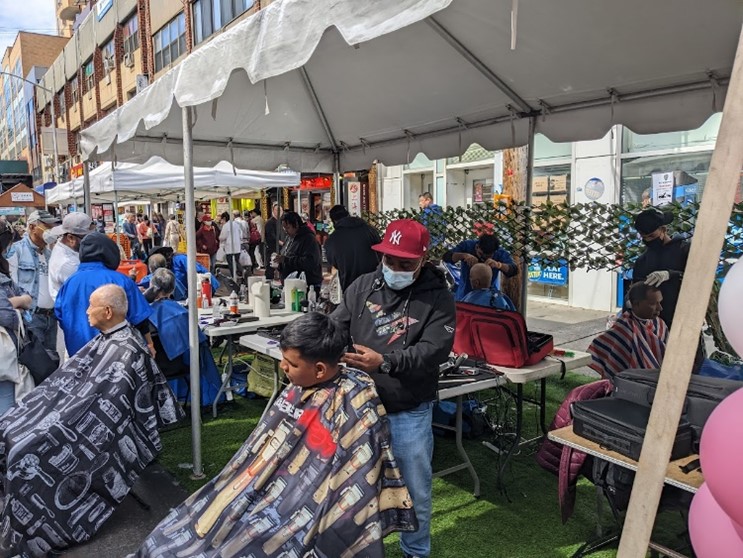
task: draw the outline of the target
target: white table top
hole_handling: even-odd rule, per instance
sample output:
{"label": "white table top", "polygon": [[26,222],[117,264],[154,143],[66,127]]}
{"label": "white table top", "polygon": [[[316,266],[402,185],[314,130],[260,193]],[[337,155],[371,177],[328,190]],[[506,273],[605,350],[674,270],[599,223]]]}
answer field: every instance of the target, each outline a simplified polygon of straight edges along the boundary
{"label": "white table top", "polygon": [[303,314],[297,312],[283,313],[254,321],[246,322],[233,326],[205,327],[200,323],[205,334],[211,338],[233,335],[240,335],[254,332],[260,328],[284,325],[292,321]]}
{"label": "white table top", "polygon": [[[294,313],[290,308],[271,308],[271,315],[284,315]],[[213,313],[213,308],[204,308],[198,307],[198,314],[199,318],[206,317],[211,317]],[[253,312],[251,306],[245,303],[240,303],[238,309],[241,314],[249,314]],[[228,310],[228,307],[222,307],[225,312]]]}
{"label": "white table top", "polygon": [[253,334],[249,334],[240,337],[239,342],[244,347],[254,350],[277,360],[282,360],[282,353],[277,342],[261,335]]}
{"label": "white table top", "polygon": [[502,372],[511,383],[522,384],[541,379],[561,373],[561,361],[565,361],[564,362],[568,371],[590,364],[591,360],[591,355],[584,352],[565,349],[567,351],[573,353],[572,357],[565,356],[555,357],[549,355],[544,359],[536,364],[519,368],[511,368],[499,366],[494,367],[499,371]]}

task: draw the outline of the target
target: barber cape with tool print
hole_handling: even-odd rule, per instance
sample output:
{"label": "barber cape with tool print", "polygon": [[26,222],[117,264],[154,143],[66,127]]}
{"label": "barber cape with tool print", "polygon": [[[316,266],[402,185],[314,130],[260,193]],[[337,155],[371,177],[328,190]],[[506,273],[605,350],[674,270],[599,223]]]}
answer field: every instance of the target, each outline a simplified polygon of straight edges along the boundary
{"label": "barber cape with tool print", "polygon": [[410,496],[391,453],[387,418],[371,379],[361,371],[349,370],[328,381],[310,388],[288,387],[221,473],[170,513],[153,531],[136,554],[137,558],[173,557],[226,558],[251,557],[380,558],[384,556],[383,536],[393,531],[414,531],[418,528]]}
{"label": "barber cape with tool print", "polygon": [[3,547],[12,549],[23,557],[43,557],[92,538],[127,494],[139,475],[162,449],[158,428],[176,422],[184,416],[164,378],[152,358],[142,335],[126,322],[93,339],[0,419],[1,533]]}

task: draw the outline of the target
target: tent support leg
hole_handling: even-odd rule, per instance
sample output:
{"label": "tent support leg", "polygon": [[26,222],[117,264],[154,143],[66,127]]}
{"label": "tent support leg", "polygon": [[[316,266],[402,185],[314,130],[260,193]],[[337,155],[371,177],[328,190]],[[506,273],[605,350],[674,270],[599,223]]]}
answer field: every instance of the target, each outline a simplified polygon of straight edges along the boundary
{"label": "tent support leg", "polygon": [[[529,134],[528,136],[525,198],[527,216],[531,209],[532,186],[534,159],[534,142],[536,130],[536,117],[529,117]],[[526,242],[531,234],[529,219],[525,219],[523,232],[525,244],[522,249],[521,274],[521,300],[520,311],[526,317],[528,293],[528,269],[529,261],[528,246]]]}
{"label": "tent support leg", "polygon": [[633,558],[646,555],[670,457],[674,438],[682,411],[698,342],[716,272],[743,161],[743,33],[741,33],[724,107],[718,138],[712,157],[706,189],[708,193],[702,200],[668,344],[646,432],[618,551],[618,558]]}
{"label": "tent support leg", "polygon": [[83,163],[83,180],[84,202],[84,209],[85,213],[89,216],[91,215],[91,203],[90,180],[88,163],[87,161]]}
{"label": "tent support leg", "polygon": [[193,162],[192,112],[190,107],[183,107],[182,112],[183,130],[184,174],[186,213],[185,218],[186,226],[187,256],[188,300],[189,322],[190,368],[191,414],[193,471],[192,478],[197,479],[204,478],[202,459],[201,436],[201,408],[198,321],[197,289],[196,252],[196,232],[193,224],[195,220],[195,204]]}

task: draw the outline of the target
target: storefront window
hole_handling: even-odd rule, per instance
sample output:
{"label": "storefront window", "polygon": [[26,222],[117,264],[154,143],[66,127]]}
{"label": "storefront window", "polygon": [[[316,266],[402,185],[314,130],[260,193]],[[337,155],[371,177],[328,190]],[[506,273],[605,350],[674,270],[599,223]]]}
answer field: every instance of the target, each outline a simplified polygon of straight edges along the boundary
{"label": "storefront window", "polygon": [[721,112],[713,115],[700,127],[694,130],[654,134],[637,134],[625,127],[623,131],[623,153],[636,153],[654,151],[675,151],[683,148],[704,147],[714,148],[722,116]]}
{"label": "storefront window", "polygon": [[698,153],[679,153],[660,156],[623,158],[622,163],[621,192],[621,204],[661,205],[674,201],[682,203],[701,200],[708,175],[712,151]]}
{"label": "storefront window", "polygon": [[548,138],[541,134],[536,134],[534,142],[534,160],[539,161],[547,159],[553,159],[570,158],[572,155],[572,143],[559,143],[553,142]]}

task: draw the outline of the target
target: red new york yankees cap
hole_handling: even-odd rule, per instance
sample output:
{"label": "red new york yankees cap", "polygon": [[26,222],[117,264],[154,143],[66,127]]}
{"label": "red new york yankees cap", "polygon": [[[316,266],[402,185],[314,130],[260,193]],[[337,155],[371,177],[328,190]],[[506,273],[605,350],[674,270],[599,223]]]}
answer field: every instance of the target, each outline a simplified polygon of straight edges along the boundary
{"label": "red new york yankees cap", "polygon": [[430,240],[430,235],[427,229],[423,225],[416,221],[410,219],[394,220],[387,227],[382,242],[372,247],[376,251],[392,256],[412,259],[419,258],[424,255],[427,251]]}

